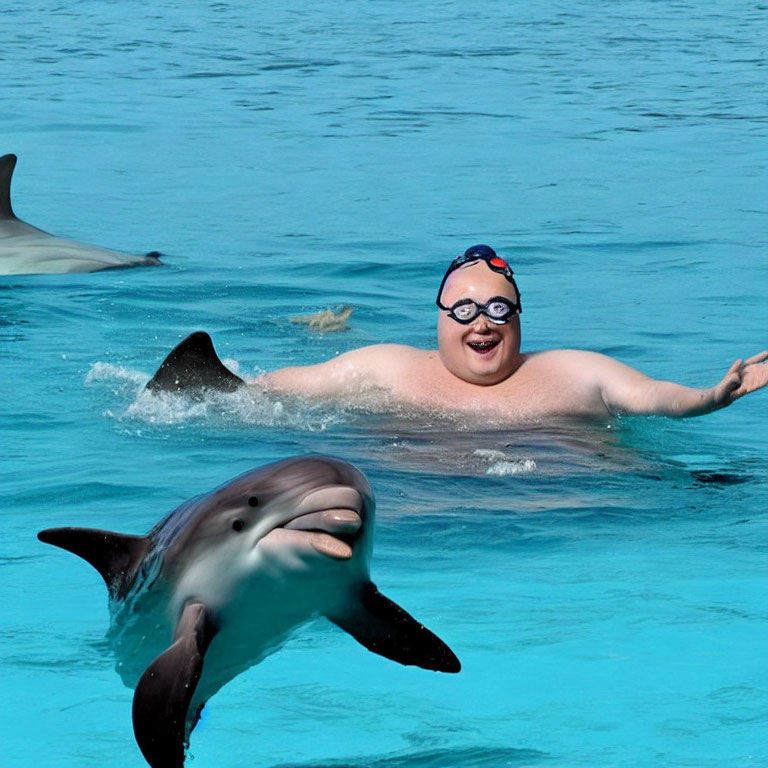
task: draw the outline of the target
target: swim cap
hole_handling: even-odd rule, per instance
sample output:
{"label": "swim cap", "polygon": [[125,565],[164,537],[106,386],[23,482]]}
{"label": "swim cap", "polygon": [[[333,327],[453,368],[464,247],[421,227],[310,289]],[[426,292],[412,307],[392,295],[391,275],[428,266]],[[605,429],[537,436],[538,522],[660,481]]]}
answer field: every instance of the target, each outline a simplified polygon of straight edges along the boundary
{"label": "swim cap", "polygon": [[496,254],[495,250],[486,244],[478,244],[469,248],[461,255],[453,259],[445,273],[438,291],[436,303],[442,309],[446,309],[440,301],[445,282],[451,273],[462,266],[475,261],[485,261],[492,270],[503,275],[515,288],[518,310],[522,312],[520,301],[520,293],[513,276],[513,271],[507,262]]}

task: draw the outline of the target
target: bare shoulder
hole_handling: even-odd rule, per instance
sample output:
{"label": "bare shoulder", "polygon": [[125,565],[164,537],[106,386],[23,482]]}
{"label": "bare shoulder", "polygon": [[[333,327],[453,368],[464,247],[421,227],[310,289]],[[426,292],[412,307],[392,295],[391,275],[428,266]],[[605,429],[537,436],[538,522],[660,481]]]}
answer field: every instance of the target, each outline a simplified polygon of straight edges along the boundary
{"label": "bare shoulder", "polygon": [[338,355],[322,364],[326,367],[349,372],[376,374],[393,368],[399,370],[414,363],[427,354],[425,351],[405,345],[393,344],[377,344],[354,349]]}
{"label": "bare shoulder", "polygon": [[575,349],[556,349],[523,354],[523,362],[513,377],[521,387],[531,388],[544,403],[555,404],[560,412],[572,415],[600,416],[612,412],[616,412],[615,403],[621,400],[624,392],[635,390],[648,379],[643,374],[609,356],[600,353]]}
{"label": "bare shoulder", "polygon": [[556,349],[526,354],[521,371],[525,371],[535,378],[557,382],[586,391],[598,390],[604,395],[607,390],[613,390],[618,386],[637,386],[648,381],[648,377],[630,366],[602,353],[575,349]]}
{"label": "bare shoulder", "polygon": [[405,345],[388,343],[367,346],[352,350],[340,356],[352,360],[379,362],[387,362],[400,363],[418,359],[427,354],[424,350]]}
{"label": "bare shoulder", "polygon": [[388,388],[395,386],[402,377],[414,374],[430,365],[431,361],[437,359],[437,353],[401,344],[380,344],[364,347],[347,353],[356,366],[364,370],[379,385]]}
{"label": "bare shoulder", "polygon": [[597,375],[617,365],[623,365],[616,360],[606,355],[586,350],[572,349],[554,349],[527,353],[525,353],[523,367],[540,373],[544,372],[553,373],[557,371],[561,371],[569,376],[590,377]]}

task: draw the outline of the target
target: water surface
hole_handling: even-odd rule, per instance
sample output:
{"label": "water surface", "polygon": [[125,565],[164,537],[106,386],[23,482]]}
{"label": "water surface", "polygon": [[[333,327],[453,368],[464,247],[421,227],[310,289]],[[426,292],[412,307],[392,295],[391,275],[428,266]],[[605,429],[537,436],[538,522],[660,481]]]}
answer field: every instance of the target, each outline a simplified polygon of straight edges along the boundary
{"label": "water surface", "polygon": [[[36,5],[8,0],[0,29],[0,151],[18,153],[13,206],[20,217],[53,233],[130,252],[163,251],[166,267],[88,275],[4,278],[0,286],[3,469],[0,567],[3,767],[26,768],[33,759],[55,766],[142,765],[130,727],[131,692],[121,685],[104,639],[109,615],[99,575],[74,557],[36,542],[36,530],[67,523],[142,533],[180,502],[256,465],[298,453],[327,452],[353,460],[369,475],[380,505],[372,573],[380,588],[449,642],[465,666],[457,677],[404,668],[368,653],[333,627],[317,624],[216,695],[191,742],[196,765],[432,767],[465,766],[764,766],[767,762],[766,394],[761,392],[720,413],[684,423],[652,419],[486,431],[282,403],[178,403],[153,410],[138,404],[137,393],[172,346],[193,329],[209,330],[220,353],[249,375],[290,363],[311,363],[370,342],[434,345],[434,293],[448,259],[475,242],[489,242],[512,261],[522,292],[525,348],[572,346],[606,352],[652,375],[709,387],[733,361],[767,347],[764,4],[595,2],[355,3],[72,3]],[[345,333],[312,334],[289,318],[346,304],[355,306]]]}

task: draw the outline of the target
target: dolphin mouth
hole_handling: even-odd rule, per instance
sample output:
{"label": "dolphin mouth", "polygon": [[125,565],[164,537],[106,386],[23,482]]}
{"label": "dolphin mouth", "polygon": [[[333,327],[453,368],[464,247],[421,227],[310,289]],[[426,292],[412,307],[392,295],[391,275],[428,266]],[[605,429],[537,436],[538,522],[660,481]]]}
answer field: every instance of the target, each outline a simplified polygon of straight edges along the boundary
{"label": "dolphin mouth", "polygon": [[286,530],[295,531],[309,536],[309,542],[316,551],[333,559],[346,560],[352,558],[352,547],[359,531],[362,526],[362,519],[356,510],[345,508],[334,508],[307,513],[294,518],[281,527]]}
{"label": "dolphin mouth", "polygon": [[293,517],[278,528],[282,534],[300,545],[310,544],[316,552],[336,560],[348,560],[352,557],[354,544],[362,527],[363,498],[357,489],[349,486],[326,486],[307,493],[296,506]]}

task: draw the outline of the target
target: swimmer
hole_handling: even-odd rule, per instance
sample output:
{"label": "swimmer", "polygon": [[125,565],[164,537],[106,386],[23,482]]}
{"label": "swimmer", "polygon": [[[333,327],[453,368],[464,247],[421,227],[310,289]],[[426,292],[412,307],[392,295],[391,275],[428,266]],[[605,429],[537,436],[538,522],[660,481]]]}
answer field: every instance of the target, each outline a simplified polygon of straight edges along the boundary
{"label": "swimmer", "polygon": [[656,380],[606,355],[583,350],[560,349],[532,352],[521,352],[520,295],[510,266],[487,245],[476,245],[450,263],[438,291],[437,350],[425,350],[397,344],[379,344],[356,349],[319,364],[281,369],[262,375],[247,383],[268,393],[296,395],[316,399],[341,399],[350,403],[373,394],[396,406],[490,415],[495,421],[516,422],[561,417],[603,418],[618,415],[657,415],[680,418],[698,416],[726,407],[743,396],[768,385],[768,350],[744,360],[735,360],[721,381],[709,388],[692,388],[668,381]]}

